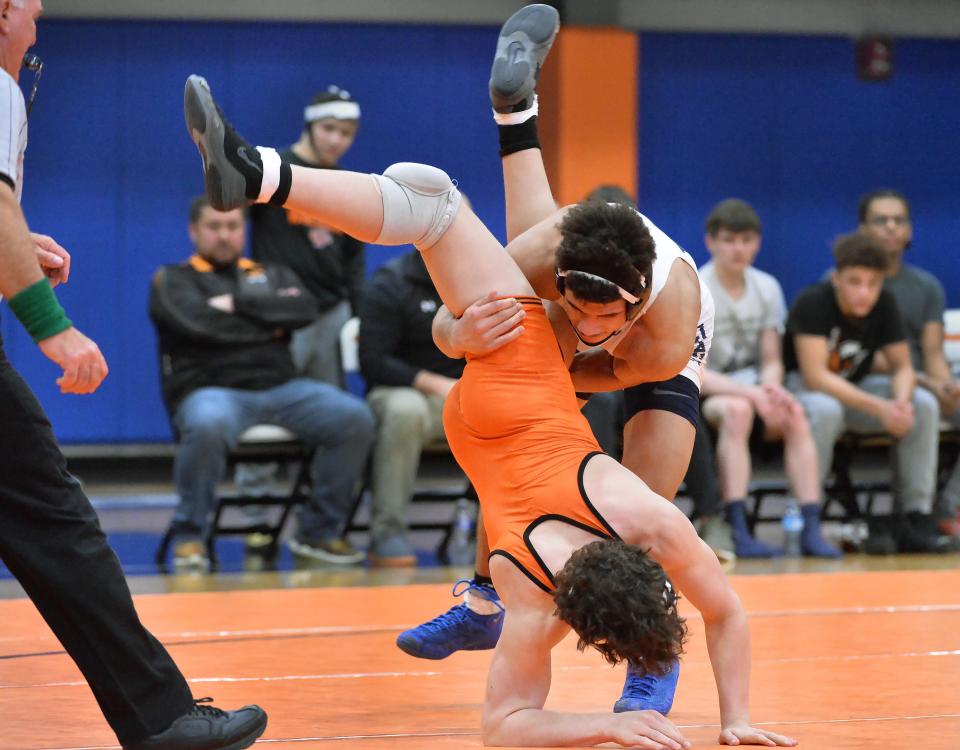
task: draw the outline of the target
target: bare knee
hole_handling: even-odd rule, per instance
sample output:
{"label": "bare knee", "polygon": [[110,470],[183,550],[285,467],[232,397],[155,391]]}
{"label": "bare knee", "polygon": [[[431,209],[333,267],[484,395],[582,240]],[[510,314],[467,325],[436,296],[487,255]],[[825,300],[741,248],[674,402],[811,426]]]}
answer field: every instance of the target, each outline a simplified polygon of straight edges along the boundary
{"label": "bare knee", "polygon": [[749,437],[754,422],[754,410],[752,405],[747,399],[738,397],[724,398],[720,413],[720,431],[733,438],[745,440]]}
{"label": "bare knee", "polygon": [[381,195],[383,203],[383,225],[375,243],[389,245],[413,243],[419,250],[425,250],[435,245],[451,225],[461,205],[461,195],[448,175],[442,170],[428,165],[404,162],[392,165],[381,175],[373,175]]}
{"label": "bare knee", "polygon": [[784,431],[784,437],[788,439],[800,439],[811,435],[810,425],[805,412],[801,406],[797,403],[790,411],[789,417],[785,424]]}

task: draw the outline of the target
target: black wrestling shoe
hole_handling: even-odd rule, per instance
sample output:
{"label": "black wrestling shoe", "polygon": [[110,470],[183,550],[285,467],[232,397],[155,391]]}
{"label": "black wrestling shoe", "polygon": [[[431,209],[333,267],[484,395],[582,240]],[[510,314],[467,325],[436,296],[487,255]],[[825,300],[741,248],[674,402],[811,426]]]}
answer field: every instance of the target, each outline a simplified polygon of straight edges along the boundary
{"label": "black wrestling shoe", "polygon": [[259,152],[238,135],[213,100],[208,83],[201,76],[191,75],[186,81],[184,93],[184,113],[188,132],[200,151],[203,163],[206,192],[212,208],[223,211],[243,207],[253,202],[259,195],[263,174],[262,162]]}
{"label": "black wrestling shoe", "polygon": [[179,718],[166,730],[136,743],[123,745],[123,750],[242,750],[251,746],[263,733],[267,725],[267,714],[257,705],[248,705],[234,711],[224,711],[209,705],[200,705],[211,702],[211,697],[195,700],[192,710]]}
{"label": "black wrestling shoe", "polygon": [[533,104],[535,88],[543,61],[547,55],[559,29],[559,15],[556,9],[547,5],[536,4],[526,6],[515,13],[507,20],[500,31],[489,83],[489,89],[492,107],[498,112],[507,113],[529,109]]}

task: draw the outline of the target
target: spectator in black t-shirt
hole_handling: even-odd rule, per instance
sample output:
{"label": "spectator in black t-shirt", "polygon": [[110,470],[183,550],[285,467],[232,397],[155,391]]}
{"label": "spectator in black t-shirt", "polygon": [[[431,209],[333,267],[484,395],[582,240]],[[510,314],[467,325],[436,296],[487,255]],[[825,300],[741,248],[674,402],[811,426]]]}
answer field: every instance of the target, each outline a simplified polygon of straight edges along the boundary
{"label": "spectator in black t-shirt", "polygon": [[[834,245],[835,268],[829,280],[804,289],[795,301],[788,318],[784,352],[785,365],[790,374],[787,383],[806,409],[815,439],[823,479],[832,465],[833,444],[844,430],[864,433],[885,431],[897,438],[893,451],[896,483],[895,496],[907,519],[899,534],[899,551],[940,551],[945,548],[931,517],[934,496],[938,434],[938,410],[936,401],[925,391],[915,388],[916,380],[901,316],[892,293],[883,289],[884,274],[889,261],[886,253],[871,239],[860,233],[840,237]],[[882,352],[890,367],[891,375],[869,375],[876,352]]]}
{"label": "spectator in black t-shirt", "polygon": [[360,312],[359,355],[361,370],[369,388],[368,403],[379,421],[372,462],[371,564],[386,566],[415,565],[416,558],[407,537],[406,512],[413,490],[422,450],[426,445],[444,441],[442,414],[445,398],[462,373],[466,362],[448,358],[433,344],[432,321],[442,302],[428,274],[420,253],[413,251],[397,258],[379,269],[371,279]]}
{"label": "spectator in black t-shirt", "polygon": [[[293,358],[300,375],[343,387],[342,371],[339,353],[339,334],[344,322],[358,313],[365,282],[365,246],[360,241],[325,226],[310,216],[269,204],[255,204],[250,208],[252,224],[252,255],[255,260],[285,264],[296,273],[316,301],[320,315],[314,323],[296,332],[292,341]],[[293,165],[339,170],[338,162],[353,144],[360,122],[360,107],[349,93],[331,85],[326,91],[316,95],[304,111],[304,129],[298,141],[279,155]]]}

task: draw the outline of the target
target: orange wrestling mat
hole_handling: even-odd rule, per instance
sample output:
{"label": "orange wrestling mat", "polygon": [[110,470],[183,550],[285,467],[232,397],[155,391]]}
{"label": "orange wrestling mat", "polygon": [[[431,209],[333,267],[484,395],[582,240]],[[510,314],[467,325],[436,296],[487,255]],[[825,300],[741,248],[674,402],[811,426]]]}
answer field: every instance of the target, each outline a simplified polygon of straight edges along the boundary
{"label": "orange wrestling mat", "polygon": [[[451,603],[447,586],[420,585],[399,587],[278,590],[138,596],[137,603],[143,620],[171,651],[198,697],[211,695],[222,708],[257,702],[270,712],[270,725],[256,747],[298,750],[458,750],[482,747],[478,730],[489,653],[460,653],[440,663],[413,659],[393,646],[398,631],[438,614]],[[753,644],[752,721],[796,738],[809,750],[895,749],[956,750],[960,747],[960,570],[752,576],[732,578],[750,616]],[[0,601],[0,747],[4,750],[91,750],[117,746],[81,676],[27,600]],[[554,682],[547,708],[572,711],[609,711],[620,692],[624,670],[607,667],[595,653],[577,654],[572,638],[554,650]],[[692,635],[671,717],[697,748],[716,747],[718,713],[701,620],[687,607]]]}

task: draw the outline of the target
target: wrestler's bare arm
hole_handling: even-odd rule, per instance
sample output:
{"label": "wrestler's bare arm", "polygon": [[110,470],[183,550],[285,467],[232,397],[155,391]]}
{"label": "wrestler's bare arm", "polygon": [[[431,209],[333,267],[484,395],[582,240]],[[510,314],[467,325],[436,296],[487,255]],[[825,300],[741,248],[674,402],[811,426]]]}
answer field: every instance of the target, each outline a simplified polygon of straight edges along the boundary
{"label": "wrestler's bare arm", "polygon": [[491,562],[491,571],[498,590],[507,608],[502,632],[491,663],[482,718],[483,744],[495,746],[584,746],[607,742],[615,742],[624,746],[642,745],[649,737],[663,743],[655,746],[681,750],[683,738],[672,722],[653,711],[621,713],[576,714],[542,710],[551,684],[551,651],[569,631],[569,627],[553,615],[554,607],[552,600],[532,584],[508,561],[501,557],[494,557]]}
{"label": "wrestler's bare arm", "polygon": [[676,588],[702,614],[709,654],[718,690],[721,719],[721,744],[774,744],[791,747],[797,743],[789,738],[749,726],[750,637],[746,615],[738,596],[733,590],[714,553],[697,535],[693,527],[672,504],[663,510],[666,516],[675,515],[677,519],[671,533],[658,535],[649,552],[664,568]]}
{"label": "wrestler's bare arm", "polygon": [[687,364],[694,349],[700,315],[700,283],[695,271],[685,262],[679,261],[673,263],[667,282],[657,298],[612,355],[601,349],[578,353],[571,368],[571,374],[576,390],[580,392],[599,392],[616,390],[646,382],[659,382],[676,376]]}
{"label": "wrestler's bare arm", "polygon": [[561,240],[561,235],[557,227],[565,214],[569,210],[570,206],[559,209],[551,216],[535,225],[511,241],[506,248],[540,298],[551,300],[556,300],[560,297],[556,287],[555,269],[556,265],[556,252]]}

